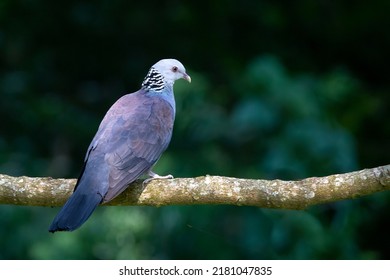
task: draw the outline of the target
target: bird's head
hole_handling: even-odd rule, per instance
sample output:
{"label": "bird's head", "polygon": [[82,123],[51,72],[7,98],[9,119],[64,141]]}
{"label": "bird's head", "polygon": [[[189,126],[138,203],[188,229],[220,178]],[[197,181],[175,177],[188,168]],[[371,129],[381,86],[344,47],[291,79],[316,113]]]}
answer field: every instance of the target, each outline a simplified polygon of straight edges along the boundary
{"label": "bird's head", "polygon": [[181,79],[181,78],[191,82],[191,78],[186,72],[185,68],[182,63],[175,59],[162,59],[152,66],[149,72],[145,78],[142,86],[147,89],[152,89],[156,91],[162,90],[165,84],[172,86],[176,80]]}
{"label": "bird's head", "polygon": [[181,62],[175,59],[162,59],[152,66],[154,68],[163,75],[164,78],[167,83],[172,84],[177,80],[182,78],[188,81],[188,82],[192,82],[190,77],[186,72],[185,68]]}

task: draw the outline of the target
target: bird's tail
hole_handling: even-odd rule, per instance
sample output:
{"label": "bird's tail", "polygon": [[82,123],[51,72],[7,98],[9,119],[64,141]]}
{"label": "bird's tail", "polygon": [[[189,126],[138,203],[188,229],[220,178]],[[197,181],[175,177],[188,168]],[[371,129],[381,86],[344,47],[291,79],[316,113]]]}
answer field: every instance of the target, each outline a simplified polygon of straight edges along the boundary
{"label": "bird's tail", "polygon": [[88,183],[84,180],[81,180],[77,186],[74,192],[60,211],[54,219],[52,223],[49,228],[49,232],[64,231],[72,231],[76,229],[82,225],[90,216],[102,200],[102,195],[95,189],[90,187]]}

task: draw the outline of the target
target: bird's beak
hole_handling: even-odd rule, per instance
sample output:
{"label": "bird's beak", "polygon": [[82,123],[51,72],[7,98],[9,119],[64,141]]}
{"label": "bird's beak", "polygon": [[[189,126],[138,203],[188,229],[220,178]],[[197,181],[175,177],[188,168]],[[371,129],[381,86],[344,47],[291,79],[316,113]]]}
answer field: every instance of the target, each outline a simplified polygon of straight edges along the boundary
{"label": "bird's beak", "polygon": [[183,74],[183,79],[187,80],[190,84],[191,82],[191,78],[188,74],[184,73]]}

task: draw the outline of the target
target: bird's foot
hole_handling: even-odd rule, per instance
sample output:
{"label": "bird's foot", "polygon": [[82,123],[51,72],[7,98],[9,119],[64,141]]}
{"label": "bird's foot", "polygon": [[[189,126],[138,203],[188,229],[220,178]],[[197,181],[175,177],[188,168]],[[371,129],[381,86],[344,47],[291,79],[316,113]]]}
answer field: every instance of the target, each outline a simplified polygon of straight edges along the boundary
{"label": "bird's foot", "polygon": [[171,175],[170,174],[165,176],[161,176],[157,174],[150,170],[149,169],[148,174],[151,177],[149,178],[144,180],[142,184],[143,184],[144,187],[146,183],[147,184],[151,181],[157,179],[171,179],[175,178]]}

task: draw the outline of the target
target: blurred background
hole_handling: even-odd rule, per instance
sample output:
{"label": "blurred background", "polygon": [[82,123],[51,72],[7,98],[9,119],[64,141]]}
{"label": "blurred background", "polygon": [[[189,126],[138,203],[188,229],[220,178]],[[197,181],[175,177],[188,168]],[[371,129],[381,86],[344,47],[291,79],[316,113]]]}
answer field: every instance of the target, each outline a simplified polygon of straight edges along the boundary
{"label": "blurred background", "polygon": [[[172,142],[154,170],[160,174],[170,173],[177,177],[193,177],[207,174],[252,178],[291,180],[346,172],[389,164],[390,125],[389,120],[390,0],[361,1],[251,1],[138,1],[104,0],[94,1],[0,0],[0,174],[74,178],[79,175],[86,150],[105,112],[123,94],[138,90],[150,66],[162,58],[177,58],[185,65],[194,82],[178,81],[175,86],[177,114]],[[390,259],[389,226],[390,194],[385,192],[362,198],[312,207],[304,211],[293,211],[224,206],[114,207],[100,207],[83,227],[72,233],[48,234],[47,229],[59,208],[30,207],[0,205],[0,259]]]}

